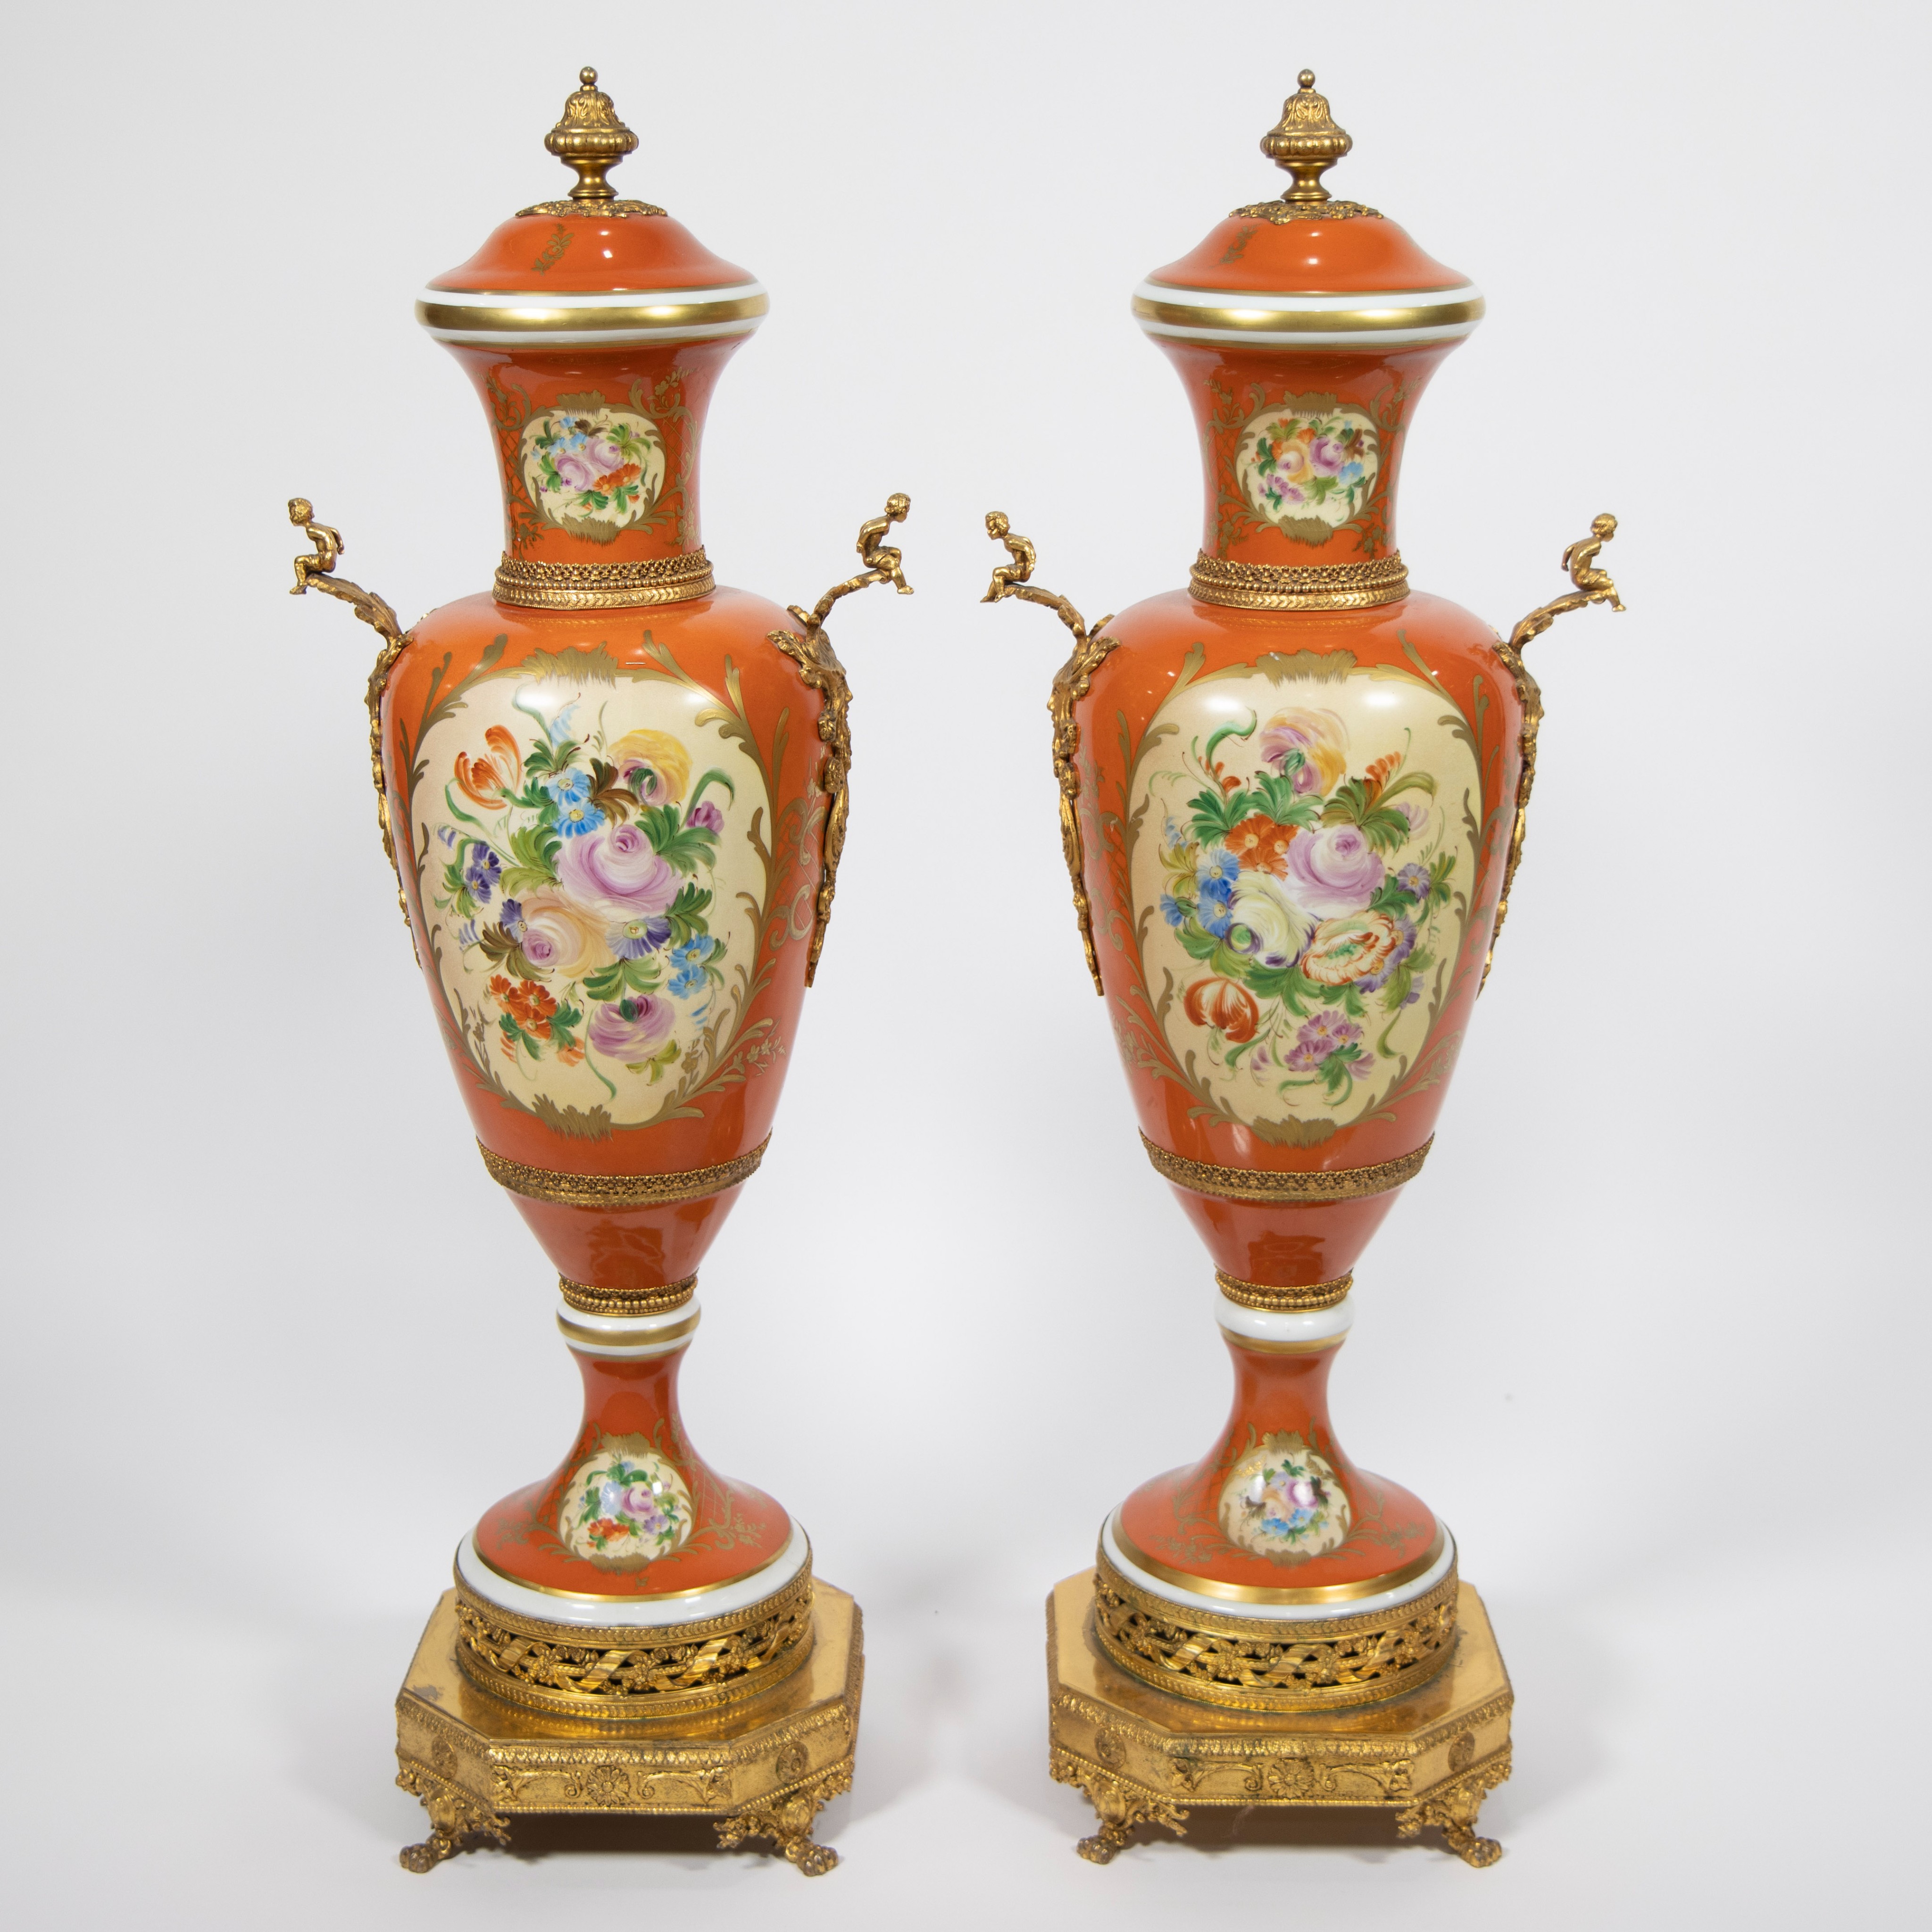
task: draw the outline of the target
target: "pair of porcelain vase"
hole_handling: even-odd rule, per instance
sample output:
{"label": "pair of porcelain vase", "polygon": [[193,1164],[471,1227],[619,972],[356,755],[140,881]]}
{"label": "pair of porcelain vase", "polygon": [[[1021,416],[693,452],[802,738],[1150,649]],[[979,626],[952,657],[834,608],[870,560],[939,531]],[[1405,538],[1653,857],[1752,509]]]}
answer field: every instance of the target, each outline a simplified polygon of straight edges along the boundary
{"label": "pair of porcelain vase", "polygon": [[[909,506],[897,495],[860,532],[860,569],[807,610],[716,585],[699,531],[699,439],[714,382],[766,311],[764,289],[654,206],[618,196],[606,174],[637,143],[588,69],[546,144],[579,175],[567,197],[523,209],[420,297],[418,318],[464,367],[485,406],[503,489],[506,549],[494,586],[401,628],[383,601],[336,574],[341,540],[299,499],[290,508],[311,541],[296,584],[342,597],[382,638],[368,694],[379,819],[412,940],[482,1154],[560,1274],[559,1327],[583,1374],[583,1420],[557,1469],[486,1511],[457,1554],[454,1654],[469,1684],[506,1706],[566,1726],[664,1726],[771,1695],[813,1652],[811,1546],[778,1501],[712,1471],[685,1434],[675,1383],[699,1320],[697,1270],[766,1150],[801,1011],[826,944],[848,809],[849,687],[824,626],[838,598],[874,583],[908,590],[890,534]],[[1408,1695],[1454,1653],[1459,1598],[1454,1540],[1418,1498],[1354,1466],[1334,1435],[1324,1396],[1361,1250],[1424,1160],[1520,856],[1540,707],[1520,649],[1560,610],[1616,596],[1594,560],[1611,520],[1565,555],[1575,587],[1502,639],[1466,610],[1410,588],[1394,538],[1396,478],[1412,410],[1436,368],[1483,314],[1478,292],[1374,210],[1331,198],[1320,176],[1350,146],[1307,74],[1262,146],[1293,178],[1282,198],[1238,208],[1135,293],[1135,314],[1178,369],[1200,428],[1207,506],[1190,584],[1096,626],[1034,581],[1032,547],[989,515],[1003,556],[987,595],[1048,605],[1072,637],[1050,698],[1063,845],[1085,964],[1107,1006],[1148,1156],[1210,1248],[1237,1390],[1227,1429],[1198,1463],[1143,1484],[1102,1529],[1091,1637],[1120,1672],[1179,1699],[1246,1713],[1323,1712]]]}

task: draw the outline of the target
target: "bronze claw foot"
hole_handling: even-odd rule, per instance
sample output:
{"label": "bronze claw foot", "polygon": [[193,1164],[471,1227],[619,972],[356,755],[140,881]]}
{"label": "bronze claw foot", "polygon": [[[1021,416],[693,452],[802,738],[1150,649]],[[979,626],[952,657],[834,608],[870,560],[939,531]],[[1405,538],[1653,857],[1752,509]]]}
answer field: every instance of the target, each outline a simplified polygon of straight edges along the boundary
{"label": "bronze claw foot", "polygon": [[503,1821],[428,1769],[404,1760],[398,1773],[397,1784],[419,1798],[428,1814],[432,1828],[427,1840],[403,1848],[398,1856],[404,1870],[423,1874],[465,1849],[465,1838],[484,1838],[500,1846],[508,1846],[508,1833]]}
{"label": "bronze claw foot", "polygon": [[818,1812],[830,1799],[850,1789],[852,1766],[849,1760],[817,1781],[758,1807],[748,1808],[713,1821],[722,1850],[732,1848],[754,1837],[770,1839],[776,1851],[807,1877],[825,1875],[840,1862],[837,1851],[815,1842],[809,1834]]}
{"label": "bronze claw foot", "polygon": [[1474,1829],[1485,1796],[1508,1777],[1511,1765],[1508,1747],[1452,1786],[1437,1792],[1400,1815],[1396,1826],[1399,1836],[1412,1837],[1428,1825],[1440,1829],[1448,1848],[1472,1867],[1482,1869],[1494,1864],[1503,1853],[1498,1841],[1479,1835]]}

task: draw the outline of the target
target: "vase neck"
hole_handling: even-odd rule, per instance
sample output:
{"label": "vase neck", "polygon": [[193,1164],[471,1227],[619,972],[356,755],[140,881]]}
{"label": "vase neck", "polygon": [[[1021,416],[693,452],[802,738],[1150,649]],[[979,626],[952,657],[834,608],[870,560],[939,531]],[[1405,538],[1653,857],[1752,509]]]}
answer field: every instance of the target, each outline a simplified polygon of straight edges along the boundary
{"label": "vase neck", "polygon": [[1160,344],[1178,370],[1196,417],[1204,466],[1204,556],[1230,566],[1327,569],[1365,566],[1396,556],[1396,496],[1408,418],[1423,388],[1451,344],[1436,344],[1374,356],[1219,348],[1170,340]]}

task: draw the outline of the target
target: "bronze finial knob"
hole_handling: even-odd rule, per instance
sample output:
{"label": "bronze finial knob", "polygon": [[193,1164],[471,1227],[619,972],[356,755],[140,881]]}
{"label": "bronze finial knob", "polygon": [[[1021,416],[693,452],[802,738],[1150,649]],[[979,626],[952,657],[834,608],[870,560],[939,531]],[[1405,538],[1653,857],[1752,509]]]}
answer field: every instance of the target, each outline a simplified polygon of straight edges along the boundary
{"label": "bronze finial knob", "polygon": [[619,118],[610,97],[597,88],[596,69],[586,66],[580,71],[580,87],[567,100],[561,119],[545,137],[544,147],[576,170],[580,178],[569,192],[570,200],[580,202],[614,202],[616,193],[604,178],[609,170],[637,148],[639,139]]}
{"label": "bronze finial knob", "polygon": [[1298,76],[1298,92],[1285,100],[1280,121],[1261,140],[1261,149],[1291,174],[1293,184],[1281,199],[1291,204],[1324,203],[1332,198],[1319,179],[1322,173],[1352,149],[1352,137],[1332,119],[1327,98],[1315,91],[1313,70],[1303,70]]}

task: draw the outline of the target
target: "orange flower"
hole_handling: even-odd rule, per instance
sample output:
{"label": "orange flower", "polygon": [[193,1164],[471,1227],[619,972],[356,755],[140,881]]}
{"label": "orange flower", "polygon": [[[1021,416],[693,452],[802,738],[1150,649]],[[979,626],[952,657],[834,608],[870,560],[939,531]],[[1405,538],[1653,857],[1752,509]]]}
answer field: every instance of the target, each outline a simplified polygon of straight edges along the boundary
{"label": "orange flower", "polygon": [[1278,877],[1286,877],[1286,854],[1298,831],[1295,826],[1280,824],[1262,814],[1256,814],[1240,822],[1227,836],[1224,842],[1227,849],[1244,867],[1272,872]]}
{"label": "orange flower", "polygon": [[488,982],[489,991],[500,1000],[512,991],[511,982],[504,975],[493,975]]}
{"label": "orange flower", "polygon": [[583,1059],[584,1049],[581,1044],[574,1044],[567,1046],[559,1046],[557,1054],[558,1060],[563,1064],[573,1066],[580,1063]]}
{"label": "orange flower", "polygon": [[1220,1030],[1230,1042],[1238,1045],[1253,1038],[1258,1024],[1258,1010],[1254,998],[1246,989],[1224,978],[1214,977],[1196,982],[1187,989],[1184,1000],[1185,1012],[1196,1024]]}
{"label": "orange flower", "polygon": [[641,473],[639,465],[627,464],[597,479],[596,488],[599,493],[610,494],[620,486],[636,479]]}
{"label": "orange flower", "polygon": [[496,804],[502,796],[521,782],[522,767],[520,756],[512,734],[501,726],[492,726],[484,734],[490,751],[473,760],[460,752],[454,759],[454,774],[460,787],[473,802],[488,807]]}
{"label": "orange flower", "polygon": [[1391,753],[1375,760],[1367,767],[1366,776],[1370,786],[1378,792],[1402,760],[1400,754]]}

